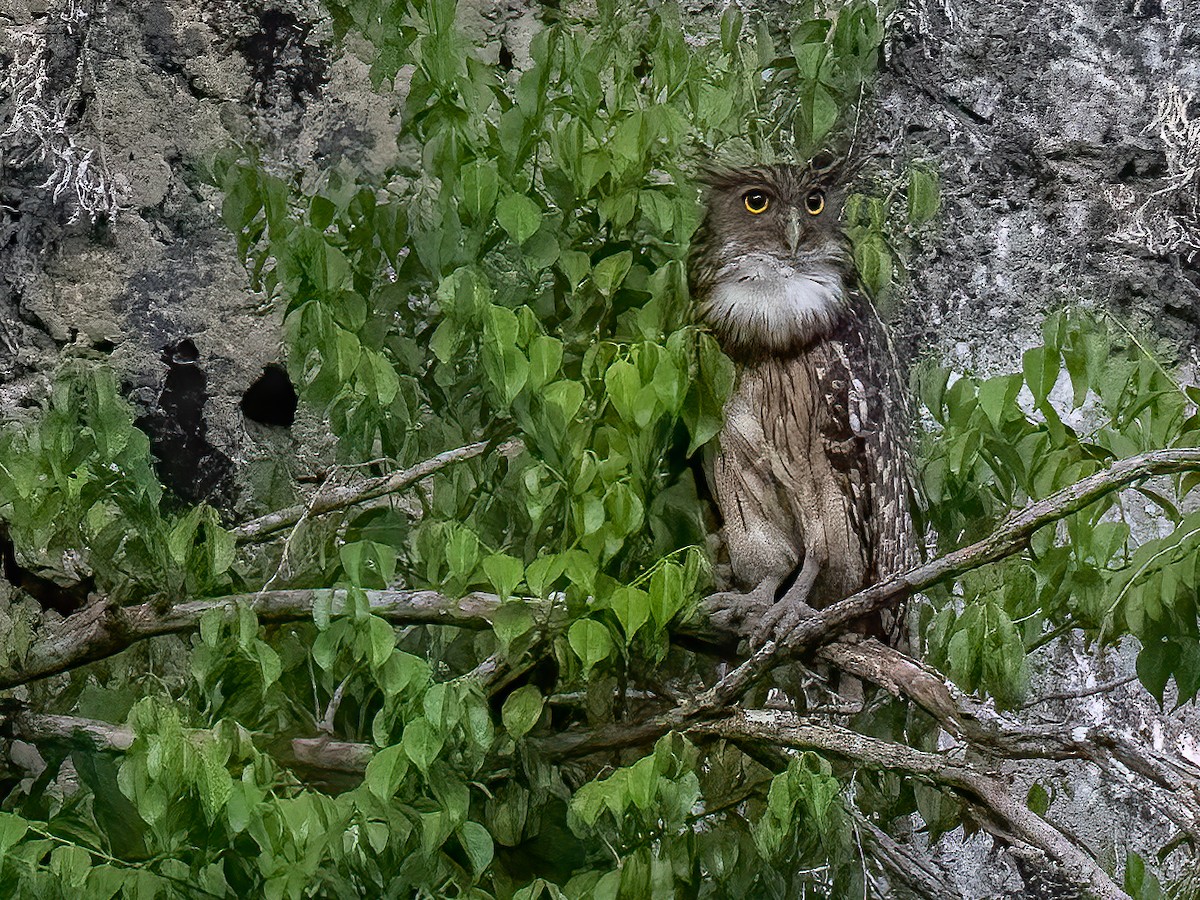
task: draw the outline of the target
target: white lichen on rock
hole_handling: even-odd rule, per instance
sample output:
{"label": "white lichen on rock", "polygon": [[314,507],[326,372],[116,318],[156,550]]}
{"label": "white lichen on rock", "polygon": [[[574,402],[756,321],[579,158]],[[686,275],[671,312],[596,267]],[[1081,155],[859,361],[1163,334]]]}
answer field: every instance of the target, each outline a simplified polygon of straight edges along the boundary
{"label": "white lichen on rock", "polygon": [[120,209],[126,190],[110,173],[102,148],[81,127],[75,112],[80,107],[86,85],[95,81],[91,70],[93,62],[88,37],[95,13],[78,0],[68,0],[59,14],[68,35],[77,39],[79,48],[74,76],[67,90],[58,92],[53,89],[49,69],[52,56],[46,32],[38,28],[15,32],[12,63],[0,81],[0,96],[6,96],[12,108],[11,123],[0,135],[0,150],[7,150],[17,167],[34,162],[49,164],[51,172],[40,188],[50,191],[53,202],[72,201],[71,222],[86,214],[93,222],[102,217],[114,218]]}
{"label": "white lichen on rock", "polygon": [[1115,241],[1147,250],[1158,257],[1177,254],[1191,262],[1200,256],[1200,116],[1191,113],[1196,97],[1171,84],[1159,101],[1156,113],[1146,130],[1155,134],[1162,147],[1167,169],[1163,186],[1145,195],[1124,184],[1104,191],[1108,200],[1118,214],[1120,225],[1110,237]]}

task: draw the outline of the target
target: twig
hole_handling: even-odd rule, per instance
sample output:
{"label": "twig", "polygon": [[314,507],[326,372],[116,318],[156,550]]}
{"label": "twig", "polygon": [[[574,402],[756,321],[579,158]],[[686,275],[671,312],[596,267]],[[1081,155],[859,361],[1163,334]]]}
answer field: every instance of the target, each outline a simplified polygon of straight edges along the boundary
{"label": "twig", "polygon": [[1123,686],[1138,680],[1138,675],[1134,673],[1113,681],[1091,687],[1067,691],[1049,693],[1028,701],[1023,705],[1027,707],[1057,700],[1066,700],[1079,699],[1113,691]]}
{"label": "twig", "polygon": [[955,890],[944,872],[931,860],[913,852],[882,830],[868,819],[851,804],[847,803],[844,807],[873,849],[872,858],[924,898],[931,900],[961,900],[961,893]]}
{"label": "twig", "polygon": [[[249,543],[263,540],[276,532],[295,525],[303,519],[339,510],[397,492],[454,464],[482,455],[490,446],[489,442],[479,442],[446,451],[400,472],[376,478],[357,485],[329,489],[322,487],[307,504],[300,504],[259,517],[232,529],[232,534],[239,543]],[[511,441],[497,448],[505,455],[515,452],[523,445],[518,441]]]}

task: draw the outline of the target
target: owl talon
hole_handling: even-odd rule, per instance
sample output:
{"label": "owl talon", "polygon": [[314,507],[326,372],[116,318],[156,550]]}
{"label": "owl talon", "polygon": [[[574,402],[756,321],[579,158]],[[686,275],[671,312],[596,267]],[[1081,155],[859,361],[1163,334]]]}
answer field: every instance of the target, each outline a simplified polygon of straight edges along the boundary
{"label": "owl talon", "polygon": [[785,644],[789,635],[804,620],[818,613],[815,609],[802,600],[784,598],[767,610],[754,628],[750,644],[756,648],[772,640]]}
{"label": "owl talon", "polygon": [[769,611],[774,601],[774,585],[768,591],[761,585],[757,588],[748,592],[727,591],[715,593],[704,599],[702,607],[710,622],[719,629],[733,631],[744,634]]}

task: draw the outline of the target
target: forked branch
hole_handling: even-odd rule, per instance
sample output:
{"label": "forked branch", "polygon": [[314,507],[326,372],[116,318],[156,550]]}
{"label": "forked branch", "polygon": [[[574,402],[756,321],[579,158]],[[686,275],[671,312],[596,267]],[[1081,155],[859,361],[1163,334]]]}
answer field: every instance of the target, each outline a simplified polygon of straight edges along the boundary
{"label": "forked branch", "polygon": [[[295,525],[305,519],[348,508],[404,489],[457,463],[483,455],[489,446],[489,442],[478,442],[444,452],[402,471],[368,480],[359,484],[320,489],[307,504],[300,504],[259,517],[232,529],[232,534],[239,543],[249,543],[265,540],[275,533]],[[501,446],[501,451],[507,453],[517,451],[521,445],[518,440]]]}
{"label": "forked branch", "polygon": [[962,762],[871,737],[828,723],[802,718],[790,713],[767,710],[738,710],[722,718],[693,724],[688,733],[720,737],[738,742],[761,741],[775,747],[784,746],[841,757],[866,768],[899,772],[950,788],[972,805],[990,830],[999,835],[1037,849],[1051,857],[1077,885],[1084,886],[1096,897],[1105,900],[1130,900],[1077,842],[1014,799],[1001,777]]}

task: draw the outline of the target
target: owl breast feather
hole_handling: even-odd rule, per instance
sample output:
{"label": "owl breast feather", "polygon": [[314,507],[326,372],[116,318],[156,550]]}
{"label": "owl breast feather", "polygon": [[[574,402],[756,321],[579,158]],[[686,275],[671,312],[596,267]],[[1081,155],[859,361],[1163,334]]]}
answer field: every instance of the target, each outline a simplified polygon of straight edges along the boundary
{"label": "owl breast feather", "polygon": [[807,267],[803,270],[781,264],[777,258],[749,256],[722,267],[701,307],[701,315],[711,325],[724,346],[729,350],[762,353],[784,353],[804,346],[832,331],[845,309],[847,301],[840,272],[833,266]]}

